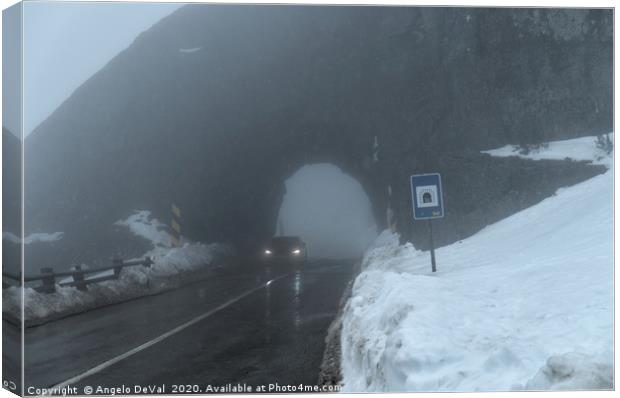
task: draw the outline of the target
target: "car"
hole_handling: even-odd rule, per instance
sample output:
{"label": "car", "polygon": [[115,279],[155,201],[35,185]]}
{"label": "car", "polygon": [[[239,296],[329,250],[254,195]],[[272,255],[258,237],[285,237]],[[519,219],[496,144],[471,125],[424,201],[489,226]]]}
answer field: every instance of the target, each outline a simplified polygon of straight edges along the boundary
{"label": "car", "polygon": [[299,265],[306,264],[308,254],[306,244],[300,237],[294,236],[274,236],[264,249],[262,255],[264,260],[270,263],[277,262],[293,263]]}

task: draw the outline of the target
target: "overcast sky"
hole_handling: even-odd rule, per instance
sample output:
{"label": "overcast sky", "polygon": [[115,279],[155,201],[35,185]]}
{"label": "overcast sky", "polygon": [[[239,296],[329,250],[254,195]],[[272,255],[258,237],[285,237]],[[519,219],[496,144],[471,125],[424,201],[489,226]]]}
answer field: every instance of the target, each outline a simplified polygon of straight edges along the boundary
{"label": "overcast sky", "polygon": [[15,6],[3,11],[2,18],[2,32],[3,36],[2,51],[2,101],[3,126],[15,134],[19,136],[20,126],[20,109],[21,105],[20,86],[20,60],[21,58],[19,38],[20,32],[21,8]]}
{"label": "overcast sky", "polygon": [[[24,90],[25,96],[24,133],[28,134],[47,117],[78,87],[122,50],[128,47],[139,34],[181,6],[179,3],[139,3],[49,2],[24,2]],[[16,124],[9,121],[6,125]]]}

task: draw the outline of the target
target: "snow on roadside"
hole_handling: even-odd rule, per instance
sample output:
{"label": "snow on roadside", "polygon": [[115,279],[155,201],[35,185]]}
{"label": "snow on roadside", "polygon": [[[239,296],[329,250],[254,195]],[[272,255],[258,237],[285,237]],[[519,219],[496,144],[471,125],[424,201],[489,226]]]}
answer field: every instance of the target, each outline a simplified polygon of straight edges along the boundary
{"label": "snow on roadside", "polygon": [[[208,272],[213,268],[218,257],[231,254],[228,245],[216,244],[206,244],[184,240],[183,246],[178,248],[170,247],[171,237],[164,229],[165,225],[152,217],[148,211],[137,211],[130,217],[114,224],[127,227],[136,235],[152,241],[153,247],[140,258],[150,256],[155,263],[149,268],[139,266],[127,267],[122,270],[119,279],[102,282],[89,285],[87,291],[80,291],[73,287],[56,287],[57,292],[52,294],[39,293],[29,286],[24,289],[25,319],[27,325],[35,325],[72,314],[138,297],[157,293],[174,288],[195,280],[199,272]],[[20,289],[15,286],[3,290],[3,310],[17,316],[20,311]],[[103,276],[111,272],[103,272],[94,276]]]}
{"label": "snow on roadside", "polygon": [[[416,250],[412,244],[399,245],[397,237],[388,232],[382,233],[377,244],[368,250],[344,315],[342,337],[342,367],[344,391],[353,392],[379,391],[478,391],[586,389],[612,389],[613,384],[613,172],[608,172],[571,187],[560,189],[554,196],[488,227],[470,238],[436,250],[438,273],[431,273],[429,253]],[[592,159],[577,150],[581,158]]]}
{"label": "snow on roadside", "polygon": [[[597,136],[586,136],[586,137],[550,142],[547,147],[543,147],[531,150],[528,154],[522,154],[518,145],[509,145],[495,149],[480,152],[484,153],[497,157],[504,157],[515,156],[527,159],[536,160],[550,159],[559,160],[563,160],[567,158],[577,161],[589,161],[595,164],[603,164],[609,166],[611,163],[611,157],[607,155],[604,151],[596,146]],[[613,133],[609,133],[610,138],[613,144]]]}

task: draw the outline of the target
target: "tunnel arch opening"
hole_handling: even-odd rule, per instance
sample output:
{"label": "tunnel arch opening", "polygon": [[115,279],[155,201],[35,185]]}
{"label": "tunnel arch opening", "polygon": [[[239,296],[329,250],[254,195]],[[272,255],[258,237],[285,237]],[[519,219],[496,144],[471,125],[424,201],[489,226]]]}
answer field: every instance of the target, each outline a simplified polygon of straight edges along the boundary
{"label": "tunnel arch opening", "polygon": [[361,183],[332,163],[312,163],[301,166],[283,182],[285,189],[277,216],[275,235],[279,236],[286,235],[300,236],[306,242],[310,258],[358,258],[362,256],[365,249],[377,237],[377,225],[373,212],[372,203]]}

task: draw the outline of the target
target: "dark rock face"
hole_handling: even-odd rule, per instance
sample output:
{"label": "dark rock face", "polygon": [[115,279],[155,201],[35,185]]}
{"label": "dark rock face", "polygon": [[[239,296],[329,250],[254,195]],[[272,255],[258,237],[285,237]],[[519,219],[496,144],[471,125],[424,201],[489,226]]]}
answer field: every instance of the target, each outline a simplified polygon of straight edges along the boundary
{"label": "dark rock face", "polygon": [[65,231],[68,251],[88,257],[110,255],[128,243],[116,237],[112,222],[129,215],[132,209],[148,209],[166,221],[171,202],[184,209],[184,235],[203,241],[229,241],[241,248],[252,248],[273,233],[286,179],[306,163],[331,162],[361,181],[373,203],[378,223],[383,227],[388,201],[394,208],[403,237],[424,248],[426,226],[411,224],[408,175],[439,170],[444,178],[446,218],[438,223],[437,242],[450,243],[553,193],[560,186],[583,180],[603,170],[567,162],[530,162],[512,159],[491,159],[478,151],[511,143],[528,143],[607,132],[612,130],[612,10],[253,6],[187,5],[151,28],[83,85],[26,139],[26,231]]}

